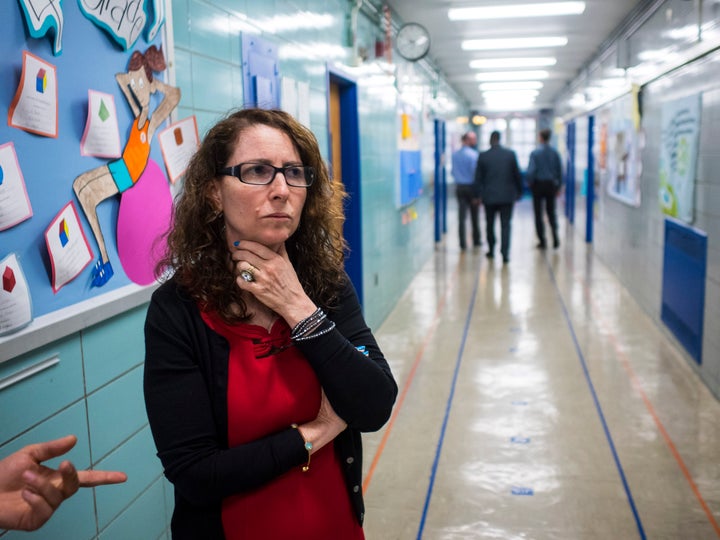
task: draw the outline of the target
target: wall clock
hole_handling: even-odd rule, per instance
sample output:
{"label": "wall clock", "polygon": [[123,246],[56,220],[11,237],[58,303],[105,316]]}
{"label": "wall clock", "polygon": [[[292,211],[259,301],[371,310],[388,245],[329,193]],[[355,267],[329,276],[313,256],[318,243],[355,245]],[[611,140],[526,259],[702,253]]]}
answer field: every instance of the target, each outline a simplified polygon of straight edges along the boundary
{"label": "wall clock", "polygon": [[396,38],[396,46],[399,53],[404,59],[414,62],[419,60],[426,56],[430,48],[430,36],[428,30],[420,24],[416,23],[407,23],[399,28]]}

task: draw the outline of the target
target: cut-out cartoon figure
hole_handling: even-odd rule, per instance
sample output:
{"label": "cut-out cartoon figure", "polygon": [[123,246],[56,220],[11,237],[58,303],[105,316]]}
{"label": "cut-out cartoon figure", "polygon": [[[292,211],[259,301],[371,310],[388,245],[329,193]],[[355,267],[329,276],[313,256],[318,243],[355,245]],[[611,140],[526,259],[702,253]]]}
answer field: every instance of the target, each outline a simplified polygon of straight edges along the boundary
{"label": "cut-out cartoon figure", "polygon": [[[94,267],[92,277],[92,286],[102,286],[113,276],[113,271],[97,215],[97,205],[107,199],[132,188],[141,176],[149,160],[151,140],[156,130],[169,116],[180,100],[180,90],[153,77],[153,72],[165,71],[166,65],[162,50],[152,45],[144,54],[136,50],[130,57],[127,73],[116,74],[116,79],[132,110],[135,118],[130,131],[129,137],[121,158],[80,175],[73,181],[73,189],[89,222],[101,253],[101,257]],[[157,92],[163,93],[163,99],[151,115],[150,110],[151,95]]]}

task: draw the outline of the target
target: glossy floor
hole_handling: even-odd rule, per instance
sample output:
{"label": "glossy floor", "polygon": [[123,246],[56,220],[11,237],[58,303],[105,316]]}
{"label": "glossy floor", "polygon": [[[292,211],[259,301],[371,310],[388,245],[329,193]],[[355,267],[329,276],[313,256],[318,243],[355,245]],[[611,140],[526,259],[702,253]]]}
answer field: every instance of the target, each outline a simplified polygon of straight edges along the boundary
{"label": "glossy floor", "polygon": [[708,391],[668,335],[650,319],[585,243],[564,226],[559,250],[536,251],[530,203],[524,200],[515,207],[510,264],[485,259],[484,250],[460,252],[452,219],[444,242],[376,333],[401,388],[392,419],[381,432],[365,436],[366,535],[368,540],[419,539],[720,539],[720,402]]}

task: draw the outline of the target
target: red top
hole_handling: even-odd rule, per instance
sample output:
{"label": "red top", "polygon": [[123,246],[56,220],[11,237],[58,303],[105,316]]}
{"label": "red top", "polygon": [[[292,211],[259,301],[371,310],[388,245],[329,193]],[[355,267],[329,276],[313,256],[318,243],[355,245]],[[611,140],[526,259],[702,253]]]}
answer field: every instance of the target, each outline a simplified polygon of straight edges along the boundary
{"label": "red top", "polygon": [[[293,423],[301,424],[315,418],[320,407],[321,390],[316,375],[303,355],[291,345],[290,330],[283,319],[276,320],[269,333],[263,327],[246,324],[229,325],[214,315],[203,313],[204,322],[229,341],[228,392],[228,439],[230,447],[241,445],[286,429]],[[331,443],[313,454],[309,472],[304,472],[297,466],[259,488],[226,498],[222,506],[222,521],[227,540],[254,539],[279,540],[294,539],[323,540],[327,539],[364,540],[363,531],[354,516],[339,461]],[[280,352],[276,349],[289,346]]]}

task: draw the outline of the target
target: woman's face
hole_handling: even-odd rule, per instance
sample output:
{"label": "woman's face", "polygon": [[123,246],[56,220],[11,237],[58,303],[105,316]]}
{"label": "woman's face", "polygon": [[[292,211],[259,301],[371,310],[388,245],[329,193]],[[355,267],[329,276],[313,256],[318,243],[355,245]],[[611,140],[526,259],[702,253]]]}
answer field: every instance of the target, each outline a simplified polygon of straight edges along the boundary
{"label": "woman's face", "polygon": [[[229,250],[238,240],[252,240],[263,244],[276,251],[297,229],[307,195],[307,188],[288,186],[282,173],[277,173],[273,181],[267,185],[249,185],[232,176],[220,176],[214,183],[212,195],[215,201],[217,209],[223,211],[226,228],[226,238]],[[226,166],[231,166],[247,162],[262,162],[278,167],[303,164],[290,138],[283,131],[264,125],[257,125],[243,130],[236,143],[235,148]]]}

